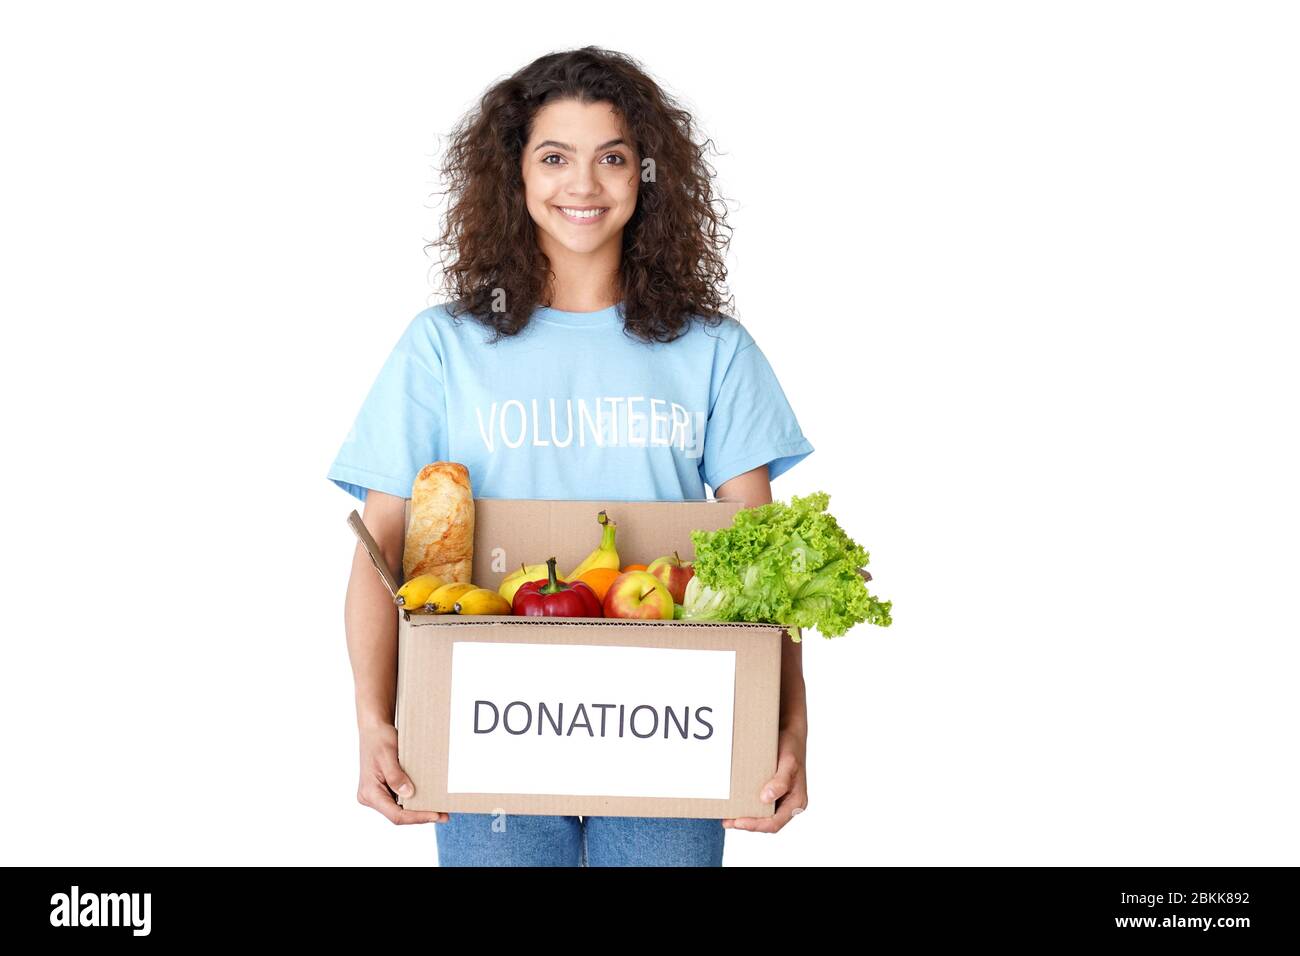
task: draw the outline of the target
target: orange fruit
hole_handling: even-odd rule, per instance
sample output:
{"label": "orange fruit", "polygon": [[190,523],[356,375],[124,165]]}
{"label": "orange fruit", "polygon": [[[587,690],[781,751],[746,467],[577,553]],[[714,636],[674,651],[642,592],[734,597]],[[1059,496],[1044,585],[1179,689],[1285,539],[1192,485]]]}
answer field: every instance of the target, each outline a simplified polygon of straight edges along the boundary
{"label": "orange fruit", "polygon": [[642,571],[647,570],[647,564],[630,564],[622,568],[623,572],[638,570]]}
{"label": "orange fruit", "polygon": [[589,585],[596,594],[599,599],[603,602],[611,584],[620,574],[618,570],[610,568],[594,568],[581,575],[578,580],[582,581]]}

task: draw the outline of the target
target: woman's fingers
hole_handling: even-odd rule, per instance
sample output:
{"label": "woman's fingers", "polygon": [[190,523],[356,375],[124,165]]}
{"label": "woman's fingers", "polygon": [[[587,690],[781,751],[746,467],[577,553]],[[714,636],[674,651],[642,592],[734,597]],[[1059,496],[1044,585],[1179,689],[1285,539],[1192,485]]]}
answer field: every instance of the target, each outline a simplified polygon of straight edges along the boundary
{"label": "woman's fingers", "polygon": [[407,810],[399,806],[393,798],[387,786],[380,779],[376,778],[362,787],[358,794],[359,802],[376,810],[382,814],[394,824],[414,824],[434,822],[445,822],[449,815],[436,811],[417,811]]}
{"label": "woman's fingers", "polygon": [[403,798],[408,798],[414,795],[414,785],[410,779],[401,767],[395,749],[383,748],[378,755],[379,768],[385,782],[392,791]]}
{"label": "woman's fingers", "polygon": [[450,816],[444,812],[408,810],[400,806],[394,797],[394,792],[406,799],[416,794],[413,783],[401,767],[397,757],[395,728],[385,727],[377,734],[363,733],[362,740],[361,782],[357,801],[378,811],[395,824],[409,824],[435,822],[445,822]]}
{"label": "woman's fingers", "polygon": [[798,770],[798,763],[794,754],[788,750],[781,753],[776,772],[763,789],[760,795],[761,800],[768,802],[779,799],[789,793],[793,787]]}
{"label": "woman's fingers", "polygon": [[759,832],[775,833],[784,827],[793,817],[806,808],[807,804],[806,793],[799,787],[778,802],[774,816],[767,818],[737,818],[731,821],[732,826],[727,827],[728,821],[724,821],[724,827]]}
{"label": "woman's fingers", "polygon": [[780,755],[777,771],[764,787],[760,795],[762,801],[777,800],[774,816],[765,818],[735,818],[721,821],[725,829],[740,829],[758,832],[777,832],[796,815],[807,807],[807,795],[806,784],[800,772],[800,763],[793,751],[785,750]]}

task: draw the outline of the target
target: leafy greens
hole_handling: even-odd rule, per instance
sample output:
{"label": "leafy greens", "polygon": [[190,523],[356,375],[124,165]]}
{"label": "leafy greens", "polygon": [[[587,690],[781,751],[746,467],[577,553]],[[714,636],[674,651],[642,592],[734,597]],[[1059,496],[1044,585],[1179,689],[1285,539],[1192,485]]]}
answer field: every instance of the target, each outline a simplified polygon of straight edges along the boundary
{"label": "leafy greens", "polygon": [[691,535],[695,551],[694,576],[686,589],[681,612],[681,619],[766,622],[791,627],[793,640],[800,640],[799,628],[813,627],[828,638],[842,635],[857,623],[868,622],[881,626],[890,626],[892,601],[878,601],[869,591],[858,569],[869,564],[869,553],[847,535],[828,511],[829,495],[823,491],[804,496],[793,496],[788,505],[779,501],[738,511],[731,527],[713,531],[693,531]]}

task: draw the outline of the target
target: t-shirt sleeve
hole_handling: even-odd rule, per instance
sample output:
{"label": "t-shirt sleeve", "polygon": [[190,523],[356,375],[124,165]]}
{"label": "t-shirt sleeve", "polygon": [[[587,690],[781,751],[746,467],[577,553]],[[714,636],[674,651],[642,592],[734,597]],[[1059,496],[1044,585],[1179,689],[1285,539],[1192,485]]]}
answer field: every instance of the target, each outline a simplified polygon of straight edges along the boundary
{"label": "t-shirt sleeve", "polygon": [[769,479],[773,480],[809,455],[815,449],[804,434],[779,382],[764,353],[746,331],[722,377],[706,423],[700,475],[714,492],[728,480],[764,464],[768,465]]}
{"label": "t-shirt sleeve", "polygon": [[431,462],[447,459],[446,404],[442,363],[432,310],[424,310],[412,320],[379,371],[326,477],[364,503],[368,488],[405,498],[410,496],[412,485],[420,469]]}

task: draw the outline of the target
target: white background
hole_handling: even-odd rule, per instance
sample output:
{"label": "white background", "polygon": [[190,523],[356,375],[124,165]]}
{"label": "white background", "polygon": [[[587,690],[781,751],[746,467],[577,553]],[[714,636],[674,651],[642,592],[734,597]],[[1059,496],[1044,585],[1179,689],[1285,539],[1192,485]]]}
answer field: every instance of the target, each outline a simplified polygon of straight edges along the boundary
{"label": "white background", "polygon": [[774,485],[778,498],[825,488],[840,521],[871,550],[876,593],[894,601],[894,627],[807,640],[810,809],[778,835],[728,833],[725,864],[1298,864],[1296,370],[1300,196],[1296,13],[1285,3],[802,4],[765,13],[717,3],[587,6],[293,3],[8,5],[0,23],[3,153],[4,626],[1,841],[8,864],[432,863],[434,826],[396,827],[357,803],[356,732],[341,607],[354,541],[343,520],[355,502],[323,477],[375,373],[412,315],[429,304],[440,139],[490,83],[548,51],[595,43],[631,53],[687,104],[718,148],[719,191],[734,203],[731,281],[738,311],[772,362],[816,452]]}

